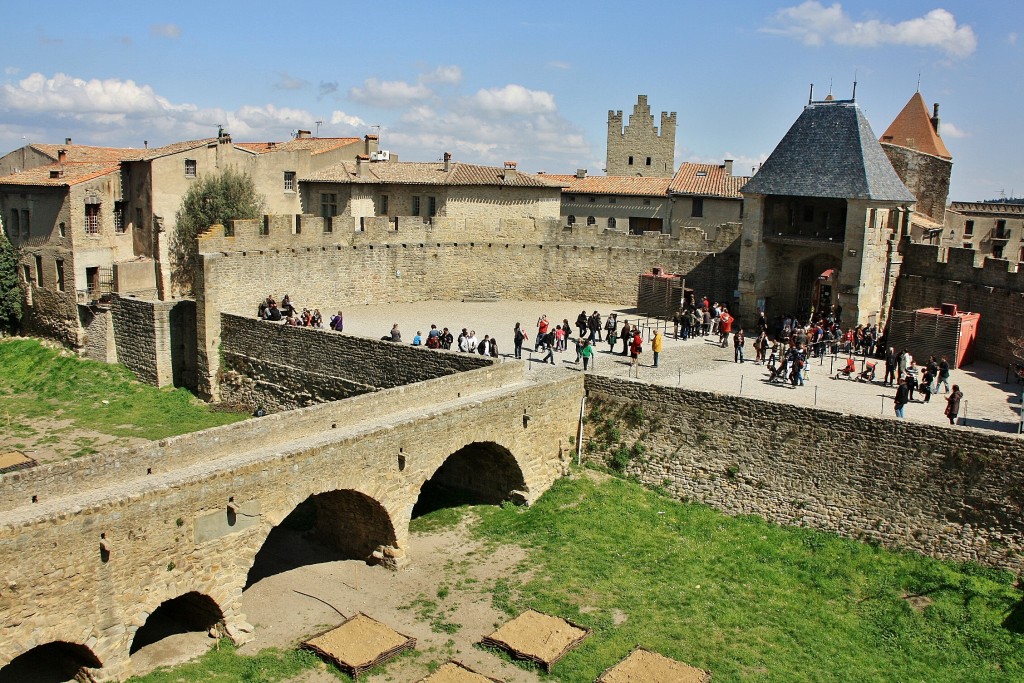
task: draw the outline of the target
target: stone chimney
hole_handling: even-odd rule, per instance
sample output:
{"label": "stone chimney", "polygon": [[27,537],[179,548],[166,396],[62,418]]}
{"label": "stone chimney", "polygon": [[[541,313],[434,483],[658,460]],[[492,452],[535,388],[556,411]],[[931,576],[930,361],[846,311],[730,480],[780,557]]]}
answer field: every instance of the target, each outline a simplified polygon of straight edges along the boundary
{"label": "stone chimney", "polygon": [[578,168],[576,171],[576,178],[581,179],[582,179],[586,178],[587,174],[587,169]]}
{"label": "stone chimney", "polygon": [[70,137],[66,137],[65,140],[65,145],[72,145],[72,138]]}
{"label": "stone chimney", "polygon": [[931,118],[931,123],[936,133],[940,132],[939,131],[939,126],[940,122],[939,115],[939,104],[934,102],[933,107],[933,115]]}
{"label": "stone chimney", "polygon": [[311,131],[307,130],[298,130],[296,134],[296,139],[304,139],[311,138]]}
{"label": "stone chimney", "polygon": [[369,164],[369,155],[358,155],[356,159],[357,167],[357,178],[365,178]]}
{"label": "stone chimney", "polygon": [[58,150],[57,157],[58,155],[58,163],[63,164],[66,162],[67,153],[65,148],[64,150],[63,148]]}
{"label": "stone chimney", "polygon": [[723,167],[727,176],[732,176],[733,166],[733,159],[725,159],[724,162]]}
{"label": "stone chimney", "polygon": [[378,136],[370,134],[364,135],[364,154],[371,155],[378,151],[379,145]]}
{"label": "stone chimney", "polygon": [[504,166],[503,177],[506,182],[510,182],[516,179],[517,175],[517,162],[513,161],[505,161]]}

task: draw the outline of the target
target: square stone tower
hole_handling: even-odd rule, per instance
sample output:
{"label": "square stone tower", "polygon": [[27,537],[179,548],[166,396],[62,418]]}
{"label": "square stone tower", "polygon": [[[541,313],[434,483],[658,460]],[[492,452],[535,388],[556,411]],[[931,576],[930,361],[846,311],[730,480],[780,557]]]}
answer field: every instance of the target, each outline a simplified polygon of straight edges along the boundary
{"label": "square stone tower", "polygon": [[671,178],[674,173],[674,150],[677,113],[662,112],[660,133],[654,122],[646,95],[640,95],[627,124],[623,129],[623,111],[608,110],[608,130],[606,172],[608,176],[638,176]]}

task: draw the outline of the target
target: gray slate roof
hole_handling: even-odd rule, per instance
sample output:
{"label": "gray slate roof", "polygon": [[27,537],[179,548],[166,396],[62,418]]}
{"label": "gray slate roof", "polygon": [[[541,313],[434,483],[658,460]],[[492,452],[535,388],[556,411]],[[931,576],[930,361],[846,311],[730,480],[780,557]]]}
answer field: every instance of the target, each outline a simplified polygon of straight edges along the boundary
{"label": "gray slate roof", "polygon": [[745,193],[907,202],[915,202],[916,198],[898,177],[860,108],[853,101],[824,101],[809,104],[762,166],[741,191]]}

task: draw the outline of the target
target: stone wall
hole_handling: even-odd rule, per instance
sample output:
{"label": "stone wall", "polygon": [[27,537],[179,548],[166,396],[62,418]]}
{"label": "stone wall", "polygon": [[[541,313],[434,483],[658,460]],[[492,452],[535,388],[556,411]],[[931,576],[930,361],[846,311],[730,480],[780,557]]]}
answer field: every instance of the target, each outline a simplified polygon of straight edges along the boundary
{"label": "stone wall", "polygon": [[882,143],[882,148],[888,157],[897,174],[916,198],[915,211],[929,217],[939,225],[943,225],[953,162],[950,160],[904,147]]}
{"label": "stone wall", "polygon": [[494,365],[495,361],[487,357],[349,336],[324,329],[295,327],[222,313],[221,351],[224,361],[221,383],[221,400],[230,403],[244,405],[250,409],[260,406],[273,412],[344,398],[384,388],[391,388]]}
{"label": "stone wall", "polygon": [[82,321],[83,335],[82,355],[89,359],[109,363],[117,363],[117,354],[113,330],[113,325],[109,308],[92,305],[78,305],[79,317]]}
{"label": "stone wall", "polygon": [[942,249],[936,246],[906,243],[900,246],[904,253],[902,270],[897,283],[894,308],[909,310],[938,306],[942,303],[956,303],[960,311],[981,313],[975,350],[978,358],[1002,365],[1012,362],[1008,336],[1024,337],[1024,268],[1013,268],[1007,261],[985,258],[981,267],[976,266],[978,254],[971,249],[954,248]]}
{"label": "stone wall", "polygon": [[192,300],[158,301],[114,294],[111,301],[111,316],[113,323],[113,335],[117,355],[116,360],[131,370],[140,381],[157,386],[195,386],[195,306]]}
{"label": "stone wall", "polygon": [[343,306],[378,303],[490,298],[507,300],[524,299],[585,300],[618,303],[635,301],[638,275],[657,265],[686,277],[687,285],[716,299],[731,300],[738,266],[738,230],[720,230],[715,240],[709,240],[703,231],[688,228],[678,237],[657,234],[637,236],[586,228],[562,230],[555,221],[500,221],[438,220],[432,225],[403,217],[398,224],[380,218],[365,221],[366,231],[324,232],[324,219],[302,215],[300,233],[294,233],[294,217],[286,216],[257,221],[234,221],[231,237],[217,226],[200,239],[200,271],[197,278],[198,329],[201,376],[199,390],[204,396],[218,396],[213,380],[218,372],[222,312],[254,317],[260,300],[268,294],[288,294],[303,307],[318,307],[326,318]]}
{"label": "stone wall", "polygon": [[[809,527],[947,559],[970,560],[1017,570],[1024,568],[1021,552],[1024,548],[1024,464],[1019,457],[1022,442],[1018,438],[980,431],[942,427],[818,410],[731,396],[645,384],[587,374],[588,412],[596,407],[602,418],[611,417],[622,431],[621,440],[628,446],[642,439],[646,453],[630,462],[625,471],[649,485],[663,487],[678,497],[710,505],[729,514],[754,514],[781,524]],[[586,434],[593,441],[601,423],[589,419]]]}

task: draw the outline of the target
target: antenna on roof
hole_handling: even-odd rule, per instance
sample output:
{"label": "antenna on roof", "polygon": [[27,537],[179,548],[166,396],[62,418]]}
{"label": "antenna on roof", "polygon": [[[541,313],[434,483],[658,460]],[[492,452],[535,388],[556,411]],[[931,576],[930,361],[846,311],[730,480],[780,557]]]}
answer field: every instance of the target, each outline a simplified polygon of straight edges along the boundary
{"label": "antenna on roof", "polygon": [[919,71],[917,82],[917,88],[916,92],[920,92],[921,77],[921,73]]}
{"label": "antenna on roof", "polygon": [[808,100],[808,105],[810,105],[813,100],[813,89],[814,85],[812,82],[810,85],[810,90]]}
{"label": "antenna on roof", "polygon": [[319,130],[320,126],[324,123],[323,120],[317,120],[316,122],[315,120],[316,130],[316,135],[315,135],[318,139],[319,135]]}
{"label": "antenna on roof", "polygon": [[851,100],[855,101],[856,99],[857,77],[857,71],[855,70],[853,85],[853,89],[852,93]]}
{"label": "antenna on roof", "polygon": [[831,95],[832,93],[833,80],[831,77],[830,80],[829,90],[828,94]]}

